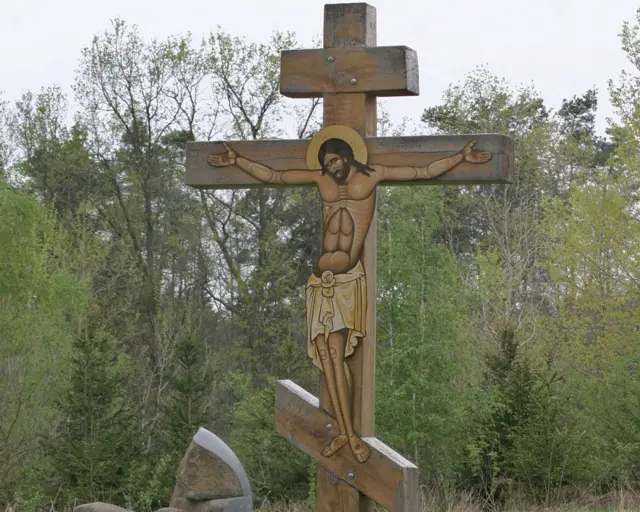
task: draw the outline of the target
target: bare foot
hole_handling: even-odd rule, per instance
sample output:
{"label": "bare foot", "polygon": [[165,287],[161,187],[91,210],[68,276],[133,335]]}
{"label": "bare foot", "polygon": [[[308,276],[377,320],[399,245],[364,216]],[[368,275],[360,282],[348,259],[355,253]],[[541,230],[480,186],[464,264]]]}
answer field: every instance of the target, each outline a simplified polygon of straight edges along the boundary
{"label": "bare foot", "polygon": [[326,457],[330,457],[344,446],[349,442],[348,437],[344,434],[340,434],[334,438],[329,445],[322,450],[321,454]]}
{"label": "bare foot", "polygon": [[367,461],[370,455],[370,451],[368,447],[359,437],[353,435],[349,437],[349,443],[354,456],[358,462],[363,463]]}

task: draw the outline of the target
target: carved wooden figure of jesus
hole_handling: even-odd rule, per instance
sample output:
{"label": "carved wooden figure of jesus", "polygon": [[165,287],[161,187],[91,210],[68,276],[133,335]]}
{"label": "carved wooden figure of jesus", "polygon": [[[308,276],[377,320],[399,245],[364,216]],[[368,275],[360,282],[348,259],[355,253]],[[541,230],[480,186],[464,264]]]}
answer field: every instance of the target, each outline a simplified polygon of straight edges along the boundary
{"label": "carved wooden figure of jesus", "polygon": [[463,162],[482,164],[492,159],[491,152],[474,151],[475,140],[467,143],[459,153],[438,160],[425,167],[391,167],[366,164],[366,147],[363,140],[352,129],[342,126],[329,126],[316,133],[310,144],[313,158],[317,159],[316,169],[277,171],[241,156],[225,143],[226,153],[209,157],[207,162],[216,167],[235,165],[261,182],[272,184],[316,184],[319,190],[323,207],[322,222],[323,226],[321,255],[306,285],[306,311],[309,354],[313,361],[324,373],[331,402],[336,416],[339,432],[323,450],[321,455],[329,457],[348,444],[356,460],[362,463],[369,459],[370,449],[355,432],[353,426],[351,395],[352,381],[345,359],[353,353],[359,338],[365,337],[366,295],[366,278],[361,260],[362,249],[375,209],[375,188],[380,181],[428,180],[444,174]]}

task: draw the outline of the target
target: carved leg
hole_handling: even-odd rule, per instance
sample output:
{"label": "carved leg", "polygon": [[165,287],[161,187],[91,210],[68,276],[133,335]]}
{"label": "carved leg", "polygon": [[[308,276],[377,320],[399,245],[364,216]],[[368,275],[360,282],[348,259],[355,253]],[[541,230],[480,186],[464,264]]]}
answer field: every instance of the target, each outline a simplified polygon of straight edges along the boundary
{"label": "carved leg", "polygon": [[339,402],[338,394],[336,386],[336,379],[333,366],[329,357],[327,344],[323,335],[319,335],[314,341],[316,345],[323,370],[331,402],[336,415],[336,420],[338,424],[339,431],[339,435],[335,437],[327,447],[321,452],[323,456],[328,457],[332,455],[348,443],[348,439],[346,432],[345,424]]}
{"label": "carved leg", "polygon": [[336,383],[338,398],[344,421],[349,444],[356,459],[363,464],[370,456],[370,451],[368,447],[355,433],[353,428],[351,404],[349,391],[350,387],[347,381],[347,374],[345,371],[345,360],[344,356],[347,333],[346,329],[341,331],[330,333],[328,340],[329,353],[335,373]]}

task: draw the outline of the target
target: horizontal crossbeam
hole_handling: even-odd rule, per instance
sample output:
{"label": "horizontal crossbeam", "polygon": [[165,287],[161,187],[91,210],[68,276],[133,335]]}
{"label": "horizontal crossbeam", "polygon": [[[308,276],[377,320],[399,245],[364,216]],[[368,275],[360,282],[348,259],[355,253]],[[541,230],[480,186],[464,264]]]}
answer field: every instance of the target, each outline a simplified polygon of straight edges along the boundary
{"label": "horizontal crossbeam", "polygon": [[320,408],[318,399],[290,380],[282,380],[277,382],[275,419],[277,432],[298,448],[314,458],[335,477],[343,480],[384,507],[391,512],[418,512],[418,470],[416,466],[380,441],[373,437],[364,438],[372,453],[366,463],[358,463],[347,446],[329,458],[321,456],[321,451],[337,433],[336,420]]}
{"label": "horizontal crossbeam", "polygon": [[[510,183],[514,166],[513,139],[502,135],[453,135],[443,136],[381,137],[365,138],[368,151],[368,164],[391,166],[425,166],[439,159],[458,153],[469,141],[476,140],[475,149],[490,152],[493,156],[488,162],[481,164],[462,163],[452,170],[435,179],[418,181],[393,182],[393,184],[464,184],[487,183]],[[217,168],[206,162],[209,155],[225,153],[225,148],[221,142],[188,142],[186,152],[187,184],[199,188],[241,188],[266,186],[236,166]],[[228,143],[234,151],[246,158],[256,161],[275,170],[307,169],[307,157],[308,140],[263,140],[259,141],[233,141]]]}
{"label": "horizontal crossbeam", "polygon": [[328,48],[324,49],[283,51],[281,55],[281,68],[280,93],[291,98],[305,98],[320,97],[325,94],[365,92],[377,96],[403,96],[419,94],[419,76],[417,55],[415,51],[404,46],[383,47]]}

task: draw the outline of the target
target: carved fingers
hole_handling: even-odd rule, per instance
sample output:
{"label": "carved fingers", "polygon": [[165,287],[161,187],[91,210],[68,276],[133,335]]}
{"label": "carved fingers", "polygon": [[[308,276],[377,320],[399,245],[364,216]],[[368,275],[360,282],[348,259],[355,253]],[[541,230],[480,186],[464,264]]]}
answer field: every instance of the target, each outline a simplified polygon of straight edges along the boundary
{"label": "carved fingers", "polygon": [[221,167],[229,165],[228,159],[227,155],[211,155],[207,158],[207,162],[211,165],[217,167]]}
{"label": "carved fingers", "polygon": [[488,161],[492,158],[492,154],[490,152],[482,151],[473,151],[464,157],[466,161],[472,163],[484,163]]}
{"label": "carved fingers", "polygon": [[229,156],[229,158],[235,159],[237,155],[229,145],[225,142],[223,142],[224,147],[226,148]]}
{"label": "carved fingers", "polygon": [[473,147],[477,144],[475,139],[465,145],[461,152],[464,158],[464,160],[470,163],[484,163],[490,160],[492,156],[491,152],[481,151],[473,151]]}
{"label": "carved fingers", "polygon": [[475,138],[474,140],[470,142],[465,145],[461,152],[464,157],[465,155],[465,157],[471,153],[473,147],[476,143],[476,142]]}
{"label": "carved fingers", "polygon": [[211,155],[207,158],[207,162],[211,165],[217,167],[222,167],[227,166],[234,165],[237,157],[237,153],[225,142],[223,144],[228,153],[224,154],[217,154]]}

